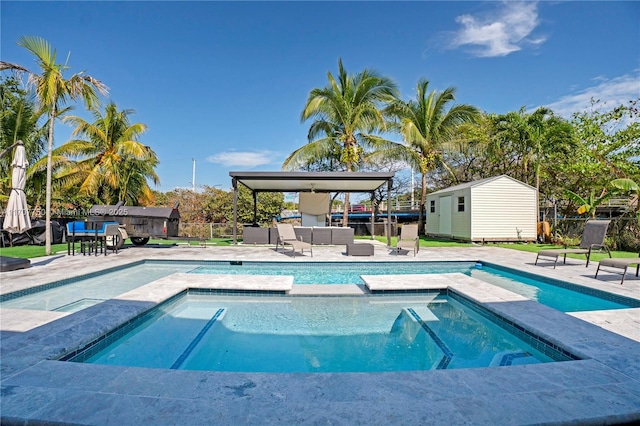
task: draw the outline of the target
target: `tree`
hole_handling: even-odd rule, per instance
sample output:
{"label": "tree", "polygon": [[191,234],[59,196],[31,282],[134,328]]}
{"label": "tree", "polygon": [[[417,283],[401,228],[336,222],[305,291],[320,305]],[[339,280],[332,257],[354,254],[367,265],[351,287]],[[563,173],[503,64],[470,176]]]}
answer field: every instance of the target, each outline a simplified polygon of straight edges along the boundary
{"label": "tree", "polygon": [[[384,103],[390,102],[398,96],[396,85],[392,80],[373,71],[366,69],[354,75],[346,73],[341,58],[338,63],[338,79],[328,72],[328,85],[323,88],[316,88],[311,91],[301,115],[302,122],[313,119],[308,135],[309,143],[290,154],[283,164],[284,169],[296,169],[304,165],[340,155],[339,159],[347,172],[353,171],[362,159],[363,150],[369,148],[378,149],[391,143],[376,134],[387,127],[381,109]],[[344,209],[343,225],[348,224],[348,208]],[[349,206],[349,193],[345,194],[345,206]]]}
{"label": "tree", "polygon": [[[530,184],[540,191],[541,183],[541,177],[547,169],[555,167],[550,158],[567,155],[573,151],[576,145],[573,128],[566,120],[555,115],[552,110],[541,106],[532,113],[527,113],[524,107],[518,111],[500,115],[492,115],[493,131],[492,137],[487,150],[489,157],[494,163],[502,165],[500,172],[508,174]],[[561,157],[561,162],[567,159]]]}
{"label": "tree", "polygon": [[12,70],[26,73],[28,77],[28,83],[34,87],[40,106],[49,115],[48,136],[45,213],[46,217],[45,238],[45,255],[51,255],[51,234],[50,230],[51,204],[52,157],[55,119],[64,112],[62,108],[68,100],[83,99],[88,107],[98,102],[97,92],[107,94],[107,88],[103,83],[82,72],[73,75],[68,79],[64,79],[64,73],[70,68],[66,65],[56,63],[56,50],[52,50],[51,45],[41,37],[25,36],[19,39],[18,44],[26,49],[36,57],[36,61],[40,69],[40,74],[34,73],[25,68],[18,65],[0,61],[0,70]]}
{"label": "tree", "polygon": [[60,177],[67,186],[78,186],[81,194],[95,197],[97,203],[114,204],[122,200],[128,205],[152,205],[153,195],[147,181],[159,184],[159,178],[154,170],[159,162],[154,151],[137,140],[146,130],[146,125],[139,123],[131,123],[129,117],[134,111],[130,109],[118,110],[114,102],[110,102],[105,107],[103,115],[97,107],[89,108],[94,119],[93,124],[78,116],[67,116],[62,120],[75,126],[72,136],[78,139],[72,139],[55,150],[56,154],[80,158],[69,164],[60,171]]}
{"label": "tree", "polygon": [[[219,189],[215,189],[210,197],[205,209],[210,215],[212,219],[217,222],[233,222],[233,191],[224,191]],[[284,208],[284,194],[280,192],[259,192],[257,195],[257,208],[256,223],[271,223],[272,219],[279,216]],[[238,185],[238,196],[237,205],[238,223],[253,223],[253,218],[254,207],[252,191],[247,188],[243,185]]]}
{"label": "tree", "polygon": [[616,190],[622,192],[629,192],[634,193],[636,201],[636,216],[638,220],[638,224],[640,224],[640,185],[635,181],[631,179],[625,178],[614,179],[614,180],[610,182],[610,186]]}
{"label": "tree", "polygon": [[640,122],[637,107],[637,100],[608,109],[596,100],[592,100],[592,106],[588,109],[574,114],[570,122],[574,129],[575,137],[578,141],[564,161],[557,161],[552,157],[550,164],[545,166],[547,177],[546,186],[559,188],[559,192],[568,189],[577,194],[589,194],[592,190],[610,187],[610,182],[616,179],[625,178],[640,182]]}
{"label": "tree", "polygon": [[[35,99],[32,95],[20,88],[18,80],[12,77],[0,79],[0,103],[2,107],[0,113],[0,161],[0,199],[8,198],[9,189],[7,185],[11,174],[11,164],[13,156],[9,155],[19,139],[23,141],[29,164],[34,164],[43,154],[46,138],[46,128],[40,125],[41,114],[37,111]],[[24,191],[30,193],[31,181],[28,181],[29,186]]]}
{"label": "tree", "polygon": [[439,164],[448,168],[444,160],[446,150],[456,150],[458,145],[462,142],[458,137],[457,129],[462,124],[476,121],[480,113],[475,107],[465,104],[452,105],[447,109],[450,103],[455,100],[455,87],[450,87],[441,92],[435,91],[428,92],[429,82],[425,79],[420,79],[416,88],[417,92],[415,100],[405,101],[397,100],[388,107],[385,112],[396,119],[398,129],[402,135],[406,145],[394,144],[389,146],[386,151],[380,151],[385,155],[405,162],[422,175],[422,190],[420,204],[419,229],[421,234],[425,231],[423,226],[427,188],[427,173]]}
{"label": "tree", "polygon": [[585,198],[569,190],[565,190],[565,193],[569,199],[578,205],[576,212],[581,215],[586,213],[592,219],[596,217],[597,207],[610,198],[612,194],[603,189],[599,196],[595,196],[595,190],[592,189],[588,197]]}

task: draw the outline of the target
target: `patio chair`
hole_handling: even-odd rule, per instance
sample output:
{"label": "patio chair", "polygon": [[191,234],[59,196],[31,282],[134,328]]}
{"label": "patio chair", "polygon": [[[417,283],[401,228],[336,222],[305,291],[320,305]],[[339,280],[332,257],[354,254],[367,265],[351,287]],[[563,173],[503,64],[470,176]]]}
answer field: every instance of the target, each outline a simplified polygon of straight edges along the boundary
{"label": "patio chair", "polygon": [[67,249],[68,255],[75,255],[75,243],[80,241],[81,245],[81,252],[85,253],[84,252],[84,247],[83,243],[89,240],[94,239],[96,235],[96,231],[87,227],[87,223],[83,221],[75,221],[67,223],[67,233],[66,237],[67,243]]}
{"label": "patio chair", "polygon": [[628,268],[632,265],[636,265],[636,269],[635,276],[638,277],[640,270],[640,252],[639,257],[633,258],[615,258],[603,259],[599,262],[598,267],[596,271],[595,278],[597,279],[599,271],[601,267],[610,267],[619,269],[623,269],[621,282],[619,283],[622,285],[626,276]]}
{"label": "patio chair", "polygon": [[400,249],[413,250],[414,258],[419,250],[418,224],[407,224],[401,226],[401,233],[396,245],[396,255],[399,254]]}
{"label": "patio chair", "polygon": [[277,224],[278,234],[278,238],[276,244],[276,252],[278,249],[278,245],[282,243],[283,250],[283,254],[285,249],[285,245],[291,245],[293,252],[294,259],[296,251],[300,251],[303,255],[305,249],[309,249],[312,258],[313,257],[312,244],[303,241],[301,236],[300,239],[296,238],[295,230],[291,224],[279,223]]}
{"label": "patio chair", "polygon": [[610,220],[588,220],[585,225],[580,244],[578,248],[569,248],[559,249],[541,250],[536,257],[535,266],[540,257],[547,257],[554,258],[554,269],[560,255],[564,255],[563,264],[566,264],[566,254],[582,254],[586,255],[586,267],[588,267],[591,254],[594,249],[600,250],[605,249],[611,259],[611,254],[604,242]]}

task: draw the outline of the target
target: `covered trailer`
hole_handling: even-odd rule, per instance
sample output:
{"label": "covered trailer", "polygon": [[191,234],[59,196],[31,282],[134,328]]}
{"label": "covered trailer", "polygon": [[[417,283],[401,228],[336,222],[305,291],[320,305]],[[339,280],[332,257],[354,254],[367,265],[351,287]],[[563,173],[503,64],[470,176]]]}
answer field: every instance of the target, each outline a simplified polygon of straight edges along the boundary
{"label": "covered trailer", "polygon": [[120,203],[116,205],[94,205],[90,210],[88,220],[93,221],[117,221],[121,226],[122,241],[117,244],[121,246],[125,239],[129,238],[134,245],[143,245],[147,243],[150,238],[169,239],[178,237],[178,232],[180,215],[178,209],[178,203],[172,208],[140,207],[141,206],[126,206]]}

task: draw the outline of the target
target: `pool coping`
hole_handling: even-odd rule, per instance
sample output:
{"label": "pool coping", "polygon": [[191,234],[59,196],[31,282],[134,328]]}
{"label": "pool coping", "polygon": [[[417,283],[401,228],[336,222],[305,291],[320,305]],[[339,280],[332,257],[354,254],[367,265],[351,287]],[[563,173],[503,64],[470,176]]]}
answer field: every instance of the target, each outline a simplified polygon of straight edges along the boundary
{"label": "pool coping", "polygon": [[[461,370],[419,371],[396,373],[219,373],[102,366],[64,362],[52,360],[121,323],[127,321],[191,287],[190,276],[180,280],[160,279],[90,308],[68,315],[30,331],[2,339],[2,421],[79,422],[93,424],[151,423],[158,424],[203,424],[212,418],[221,419],[221,423],[246,423],[250,424],[315,422],[344,424],[363,423],[405,423],[411,421],[433,424],[471,423],[476,424],[510,424],[547,423],[578,424],[640,420],[640,343],[636,342],[477,279],[456,273],[434,276],[434,288],[452,290],[562,346],[584,359],[557,363]],[[196,288],[215,288],[217,283],[199,279]],[[387,282],[406,282],[406,275],[384,277]],[[243,280],[251,281],[254,277],[234,278],[238,289]]]}

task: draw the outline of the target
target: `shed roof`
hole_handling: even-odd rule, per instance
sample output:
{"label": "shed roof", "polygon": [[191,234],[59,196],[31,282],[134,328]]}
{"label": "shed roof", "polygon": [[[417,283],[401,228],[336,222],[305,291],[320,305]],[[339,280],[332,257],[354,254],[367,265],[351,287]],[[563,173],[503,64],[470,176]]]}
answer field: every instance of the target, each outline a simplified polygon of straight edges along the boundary
{"label": "shed roof", "polygon": [[506,178],[511,180],[521,185],[529,188],[535,191],[535,188],[525,183],[511,177],[503,174],[503,175],[496,176],[478,180],[457,185],[433,192],[427,195],[432,195],[451,192],[479,186],[501,178]]}
{"label": "shed roof", "polygon": [[372,192],[394,177],[395,172],[276,172],[228,172],[232,179],[257,192]]}

